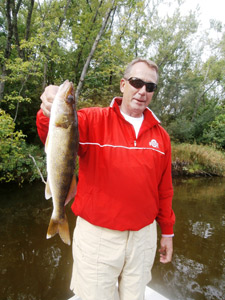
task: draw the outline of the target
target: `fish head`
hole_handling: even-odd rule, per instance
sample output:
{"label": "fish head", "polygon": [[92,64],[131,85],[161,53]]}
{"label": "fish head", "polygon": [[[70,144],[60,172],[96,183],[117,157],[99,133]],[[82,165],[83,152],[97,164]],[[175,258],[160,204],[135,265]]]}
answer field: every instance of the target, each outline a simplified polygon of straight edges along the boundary
{"label": "fish head", "polygon": [[67,80],[62,84],[60,85],[56,95],[55,96],[52,106],[50,120],[50,128],[52,123],[53,126],[67,128],[72,124],[75,124],[77,119],[76,114],[76,105],[74,89],[73,83],[68,80]]}
{"label": "fish head", "polygon": [[57,93],[58,95],[58,99],[60,99],[60,101],[64,102],[63,104],[67,106],[68,106],[69,109],[75,109],[75,105],[76,105],[74,89],[73,83],[68,80],[67,80],[62,84],[61,84]]}

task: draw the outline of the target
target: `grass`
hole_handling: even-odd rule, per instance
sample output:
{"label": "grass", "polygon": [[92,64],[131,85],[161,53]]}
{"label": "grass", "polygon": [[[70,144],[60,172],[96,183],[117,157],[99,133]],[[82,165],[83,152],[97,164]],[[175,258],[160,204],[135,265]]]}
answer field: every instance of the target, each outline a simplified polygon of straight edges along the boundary
{"label": "grass", "polygon": [[212,147],[203,145],[192,144],[188,144],[184,143],[185,144],[172,144],[172,157],[173,175],[190,175],[221,176],[225,176],[225,152],[219,151]]}

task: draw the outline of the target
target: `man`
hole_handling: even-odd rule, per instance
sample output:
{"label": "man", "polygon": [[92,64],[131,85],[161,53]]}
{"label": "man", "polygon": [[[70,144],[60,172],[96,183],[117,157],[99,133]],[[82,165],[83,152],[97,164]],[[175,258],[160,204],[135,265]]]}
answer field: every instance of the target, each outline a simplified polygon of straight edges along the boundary
{"label": "man", "polygon": [[[173,244],[172,240],[175,218],[172,208],[172,200],[173,192],[171,176],[171,148],[169,136],[160,125],[158,120],[148,107],[150,103],[157,85],[158,77],[158,69],[156,64],[151,61],[143,59],[136,59],[129,64],[120,83],[120,87],[123,97],[114,98],[109,108],[89,108],[78,111],[78,119],[80,139],[79,144],[79,180],[76,197],[72,207],[73,212],[78,216],[73,241],[73,249],[74,263],[71,284],[71,289],[84,300],[113,300],[117,280],[120,300],[143,300],[146,285],[151,279],[151,270],[155,256],[157,239],[156,220],[160,226],[162,234],[160,245],[160,260],[163,264],[172,260]],[[50,86],[45,91],[41,97],[42,101],[41,108],[37,115],[37,126],[40,137],[44,143],[48,129],[48,119],[50,115],[51,105],[58,87]]]}

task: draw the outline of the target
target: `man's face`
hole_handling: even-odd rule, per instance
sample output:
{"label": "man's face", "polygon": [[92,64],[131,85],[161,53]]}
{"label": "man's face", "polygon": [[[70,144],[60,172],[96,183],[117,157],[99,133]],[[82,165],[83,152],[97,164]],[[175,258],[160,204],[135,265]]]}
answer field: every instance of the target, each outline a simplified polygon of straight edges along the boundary
{"label": "man's face", "polygon": [[[146,87],[145,85],[141,88],[138,89],[130,85],[128,81],[123,78],[120,83],[120,89],[123,94],[123,98],[122,102],[121,107],[122,112],[133,117],[140,117],[145,109],[150,103],[153,96],[154,92],[146,92]],[[157,74],[155,69],[149,67],[146,63],[142,62],[137,62],[139,63],[134,64],[130,72],[129,77],[135,77],[141,79],[146,82],[150,82],[157,83]]]}

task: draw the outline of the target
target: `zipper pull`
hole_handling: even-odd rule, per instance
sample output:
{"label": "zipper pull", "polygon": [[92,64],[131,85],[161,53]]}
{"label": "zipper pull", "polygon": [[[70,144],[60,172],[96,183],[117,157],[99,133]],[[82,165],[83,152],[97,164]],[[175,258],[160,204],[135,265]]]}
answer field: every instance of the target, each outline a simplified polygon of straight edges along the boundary
{"label": "zipper pull", "polygon": [[136,147],[137,143],[135,139],[134,144],[135,148]]}

